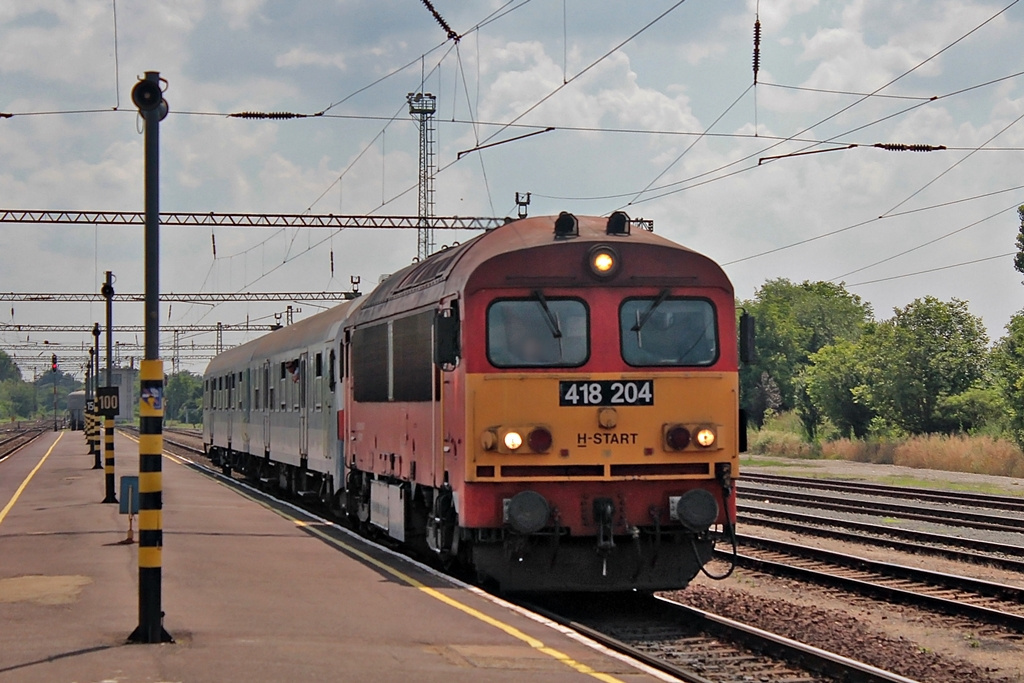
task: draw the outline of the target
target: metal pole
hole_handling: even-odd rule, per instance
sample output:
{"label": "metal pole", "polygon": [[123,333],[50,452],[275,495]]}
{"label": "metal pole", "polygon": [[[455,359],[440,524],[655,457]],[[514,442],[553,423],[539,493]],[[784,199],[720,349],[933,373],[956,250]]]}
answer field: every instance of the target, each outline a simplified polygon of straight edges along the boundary
{"label": "metal pole", "polygon": [[102,469],[103,465],[96,435],[98,427],[97,419],[95,413],[95,394],[94,390],[95,378],[94,361],[96,352],[93,348],[89,348],[89,364],[86,381],[86,396],[87,404],[91,400],[94,406],[93,410],[88,410],[87,406],[83,410],[86,419],[87,439],[89,444],[90,454],[93,454],[95,458],[92,469]]}
{"label": "metal pole", "polygon": [[[109,405],[102,408],[106,413],[103,417],[105,458],[104,462],[105,480],[105,495],[103,503],[118,503],[115,492],[115,461],[114,438],[114,417],[109,414]],[[114,293],[112,271],[106,271],[106,280],[101,289],[101,294],[106,298],[106,387],[112,387],[112,301]]]}
{"label": "metal pole", "polygon": [[163,97],[159,72],[150,72],[132,88],[132,99],[144,118],[145,136],[145,192],[144,273],[145,356],[140,367],[139,486],[139,624],[127,640],[134,643],[174,642],[162,625],[163,614],[161,602],[162,580],[162,472],[163,368],[159,352],[159,123],[168,111]]}

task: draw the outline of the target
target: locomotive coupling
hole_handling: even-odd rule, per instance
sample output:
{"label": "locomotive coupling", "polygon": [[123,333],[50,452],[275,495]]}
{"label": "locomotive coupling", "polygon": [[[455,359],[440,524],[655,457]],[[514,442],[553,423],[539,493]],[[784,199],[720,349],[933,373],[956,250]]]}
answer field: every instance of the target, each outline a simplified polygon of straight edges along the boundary
{"label": "locomotive coupling", "polygon": [[593,502],[593,507],[594,521],[598,525],[597,542],[598,551],[609,550],[615,547],[613,536],[613,526],[615,510],[614,502],[609,498],[596,498]]}

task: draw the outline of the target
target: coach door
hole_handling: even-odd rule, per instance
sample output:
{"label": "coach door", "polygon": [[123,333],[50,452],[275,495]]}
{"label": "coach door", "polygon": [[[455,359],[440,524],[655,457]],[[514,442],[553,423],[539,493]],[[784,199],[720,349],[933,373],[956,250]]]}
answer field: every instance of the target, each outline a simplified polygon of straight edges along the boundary
{"label": "coach door", "polygon": [[271,441],[270,420],[270,412],[273,406],[274,399],[271,382],[270,367],[269,360],[263,363],[262,372],[262,385],[263,389],[262,404],[262,428],[264,448],[264,453],[269,453]]}
{"label": "coach door", "polygon": [[300,356],[299,369],[299,404],[300,424],[299,447],[300,459],[306,460],[308,452],[308,432],[309,426],[307,404],[308,406],[309,380],[309,373],[307,372],[308,354],[303,352]]}

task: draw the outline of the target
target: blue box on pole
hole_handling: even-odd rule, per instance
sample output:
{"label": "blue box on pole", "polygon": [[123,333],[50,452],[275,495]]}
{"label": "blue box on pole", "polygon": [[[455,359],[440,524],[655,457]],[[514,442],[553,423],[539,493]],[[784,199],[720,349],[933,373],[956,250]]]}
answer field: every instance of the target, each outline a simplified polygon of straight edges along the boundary
{"label": "blue box on pole", "polygon": [[120,479],[120,495],[119,500],[120,510],[120,514],[138,514],[139,508],[139,476],[122,476]]}

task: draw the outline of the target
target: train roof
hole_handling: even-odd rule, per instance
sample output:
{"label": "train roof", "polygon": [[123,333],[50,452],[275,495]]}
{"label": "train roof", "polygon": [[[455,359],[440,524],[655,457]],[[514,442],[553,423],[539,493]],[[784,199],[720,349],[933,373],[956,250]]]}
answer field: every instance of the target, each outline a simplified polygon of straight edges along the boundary
{"label": "train roof", "polygon": [[[395,310],[407,310],[413,307],[406,297],[414,295],[413,300],[424,304],[437,301],[444,296],[464,290],[470,279],[490,260],[504,256],[515,256],[525,251],[561,242],[579,245],[585,250],[596,243],[612,245],[645,245],[688,254],[704,274],[705,280],[733,291],[728,278],[718,265],[707,257],[627,220],[628,232],[609,233],[609,218],[562,215],[558,216],[542,216],[515,220],[477,236],[466,242],[445,248],[421,262],[413,264],[393,274],[368,295],[353,312],[348,324],[354,324],[379,318]],[[556,236],[555,225],[561,216],[568,216],[576,221],[575,232],[571,237]]]}
{"label": "train roof", "polygon": [[[516,219],[462,243],[446,247],[424,260],[397,271],[364,297],[344,303],[219,354],[208,365],[205,375],[227,373],[286,351],[338,339],[342,325],[357,325],[382,318],[390,314],[433,305],[446,296],[463,291],[474,275],[480,282],[500,259],[518,259],[526,251],[558,243],[573,244],[584,250],[598,243],[609,245],[625,251],[636,246],[659,247],[661,252],[672,254],[674,258],[660,261],[652,259],[644,264],[652,271],[646,279],[652,282],[685,281],[689,285],[698,280],[704,285],[725,288],[731,293],[733,288],[723,270],[711,259],[627,220],[627,231],[609,232],[609,218],[562,215]],[[686,254],[692,268],[700,277],[682,276],[669,270],[677,266],[680,252]],[[568,216],[574,223],[574,233],[569,237],[556,235],[555,226],[562,216]],[[638,284],[644,277],[631,279],[630,284]]]}
{"label": "train roof", "polygon": [[336,338],[339,330],[355,300],[345,302],[282,328],[263,335],[256,339],[225,351],[212,358],[203,375],[219,374],[236,370],[240,367],[248,366],[252,361],[263,361],[280,352],[322,343]]}

